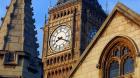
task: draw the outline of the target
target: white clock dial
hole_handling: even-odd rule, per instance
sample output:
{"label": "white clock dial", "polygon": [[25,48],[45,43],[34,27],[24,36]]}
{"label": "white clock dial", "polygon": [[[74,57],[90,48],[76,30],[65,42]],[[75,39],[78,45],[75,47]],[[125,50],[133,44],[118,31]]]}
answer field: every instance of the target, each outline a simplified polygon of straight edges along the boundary
{"label": "white clock dial", "polygon": [[65,26],[61,26],[57,28],[52,34],[50,38],[50,45],[51,49],[55,51],[55,52],[62,51],[67,47],[69,46],[71,39],[71,31],[69,27]]}

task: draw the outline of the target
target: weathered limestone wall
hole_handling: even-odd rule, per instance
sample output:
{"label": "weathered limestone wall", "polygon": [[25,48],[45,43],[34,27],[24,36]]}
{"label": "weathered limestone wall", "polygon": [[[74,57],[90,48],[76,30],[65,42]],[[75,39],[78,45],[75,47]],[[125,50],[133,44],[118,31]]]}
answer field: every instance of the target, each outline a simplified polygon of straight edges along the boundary
{"label": "weathered limestone wall", "polygon": [[[136,44],[139,50],[140,48],[140,26],[139,26],[127,18],[122,15],[123,14],[117,13],[114,17],[112,21],[111,21],[109,25],[105,30],[102,35],[99,36],[101,36],[96,43],[89,54],[87,56],[84,61],[80,66],[76,72],[72,77],[73,78],[100,78],[101,74],[100,76],[99,69],[95,67],[97,66],[95,65],[97,65],[100,58],[100,56],[104,48],[109,42],[113,38],[117,36],[127,36],[131,38]],[[140,57],[137,57],[136,60],[135,71],[134,78],[139,78],[140,76]]]}
{"label": "weathered limestone wall", "polygon": [[23,67],[22,69],[23,60],[20,59],[19,61],[19,65],[17,66],[4,66],[3,61],[4,60],[1,56],[0,59],[0,76],[22,76],[22,71]]}

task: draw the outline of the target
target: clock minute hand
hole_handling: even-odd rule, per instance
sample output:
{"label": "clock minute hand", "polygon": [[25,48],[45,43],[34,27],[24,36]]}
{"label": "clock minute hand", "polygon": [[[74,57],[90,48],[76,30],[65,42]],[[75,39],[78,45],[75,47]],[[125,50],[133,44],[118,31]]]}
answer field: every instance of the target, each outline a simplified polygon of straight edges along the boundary
{"label": "clock minute hand", "polygon": [[63,40],[67,42],[68,42],[70,41],[62,38],[64,37],[58,37],[58,40],[55,41],[58,42],[59,40]]}
{"label": "clock minute hand", "polygon": [[70,41],[65,39],[64,39],[60,39],[65,41],[68,42]]}

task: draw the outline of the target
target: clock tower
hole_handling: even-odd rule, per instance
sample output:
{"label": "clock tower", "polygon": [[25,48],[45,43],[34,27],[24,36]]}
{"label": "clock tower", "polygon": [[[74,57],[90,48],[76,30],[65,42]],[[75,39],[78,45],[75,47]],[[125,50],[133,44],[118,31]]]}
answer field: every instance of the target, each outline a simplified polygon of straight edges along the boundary
{"label": "clock tower", "polygon": [[104,12],[99,4],[97,0],[58,0],[56,5],[52,8],[49,11],[49,15],[48,20],[45,24],[44,29],[43,50],[42,61],[43,61],[44,69],[44,78],[66,78],[69,74],[71,70],[79,59],[81,55],[92,39],[104,21],[107,15]]}

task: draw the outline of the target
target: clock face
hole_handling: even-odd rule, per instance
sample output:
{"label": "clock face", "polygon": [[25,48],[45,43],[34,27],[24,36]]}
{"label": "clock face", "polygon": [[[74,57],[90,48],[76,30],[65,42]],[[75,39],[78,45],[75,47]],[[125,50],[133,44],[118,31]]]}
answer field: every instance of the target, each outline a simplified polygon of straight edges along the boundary
{"label": "clock face", "polygon": [[56,52],[62,51],[69,46],[71,39],[71,31],[69,27],[65,26],[61,26],[57,28],[52,34],[50,38],[50,45],[51,49],[55,51]]}

